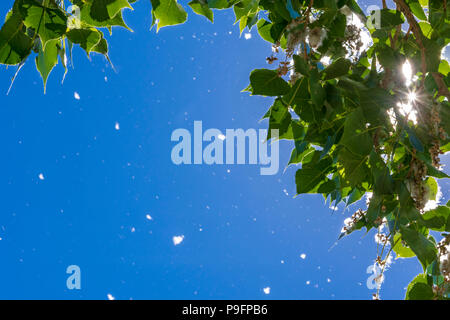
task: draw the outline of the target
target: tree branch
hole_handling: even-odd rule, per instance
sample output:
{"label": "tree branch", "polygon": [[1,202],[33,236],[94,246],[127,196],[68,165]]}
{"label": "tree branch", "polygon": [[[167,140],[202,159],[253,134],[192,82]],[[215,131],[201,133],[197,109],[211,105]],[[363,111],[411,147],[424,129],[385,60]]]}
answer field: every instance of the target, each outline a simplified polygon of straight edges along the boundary
{"label": "tree branch", "polygon": [[[400,10],[405,16],[407,20],[421,50],[423,79],[424,79],[427,72],[426,59],[427,50],[423,43],[424,36],[420,27],[409,7],[404,0],[394,0]],[[438,94],[445,97],[450,101],[450,92],[447,87],[441,74],[437,72],[432,72],[431,74],[436,82],[438,89]]]}

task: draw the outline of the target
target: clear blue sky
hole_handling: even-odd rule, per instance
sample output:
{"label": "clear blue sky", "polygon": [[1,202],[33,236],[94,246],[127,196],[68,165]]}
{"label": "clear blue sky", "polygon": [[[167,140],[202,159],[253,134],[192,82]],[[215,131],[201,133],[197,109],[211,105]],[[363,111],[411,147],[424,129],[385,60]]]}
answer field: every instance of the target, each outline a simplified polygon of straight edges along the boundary
{"label": "clear blue sky", "polygon": [[[259,166],[175,166],[171,161],[171,132],[178,127],[192,129],[194,120],[202,120],[204,128],[267,128],[267,123],[258,121],[271,103],[270,99],[255,97],[240,92],[248,83],[248,75],[253,68],[266,67],[265,57],[270,55],[270,45],[259,39],[254,29],[250,40],[240,36],[231,11],[217,13],[215,25],[192,13],[186,25],[162,29],[158,34],[149,30],[151,19],[149,1],[139,1],[124,17],[135,33],[115,28],[110,42],[110,54],[117,71],[113,71],[103,57],[95,54],[90,62],[79,48],[74,50],[75,69],[70,71],[63,85],[61,64],[51,75],[45,96],[40,78],[31,59],[24,66],[9,96],[6,92],[15,69],[1,67],[0,86],[0,134],[1,138],[0,179],[0,298],[47,299],[106,299],[108,294],[121,299],[370,299],[373,292],[366,287],[366,269],[377,255],[373,233],[358,232],[341,241],[330,251],[339,234],[344,219],[354,213],[329,210],[320,196],[303,196],[295,198],[294,167],[273,176],[259,176]],[[416,260],[397,260],[387,273],[381,296],[386,299],[401,299],[410,280],[422,270]],[[82,274],[82,290],[66,289],[66,267],[73,264],[80,265]],[[292,144],[284,141],[281,145],[281,165],[287,164]],[[1,1],[0,16],[5,16],[13,1]],[[184,241],[175,247],[171,237],[184,234]],[[448,197],[448,182],[442,182],[444,197]],[[265,287],[271,287],[270,295],[263,292]],[[76,91],[81,100],[73,98]],[[117,121],[121,130],[114,129]],[[154,220],[145,219],[148,213]]]}

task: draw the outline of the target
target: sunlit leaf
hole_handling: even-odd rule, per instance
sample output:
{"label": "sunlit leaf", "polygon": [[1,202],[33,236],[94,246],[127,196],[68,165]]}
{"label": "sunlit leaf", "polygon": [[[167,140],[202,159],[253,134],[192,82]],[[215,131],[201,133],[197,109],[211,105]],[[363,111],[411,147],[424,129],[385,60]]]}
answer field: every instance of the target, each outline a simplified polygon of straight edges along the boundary
{"label": "sunlit leaf", "polygon": [[179,3],[175,0],[151,0],[153,20],[152,25],[156,24],[158,32],[161,27],[162,27],[184,23],[187,19],[187,13]]}
{"label": "sunlit leaf", "polygon": [[44,86],[44,93],[46,90],[46,86],[48,77],[51,72],[58,62],[58,50],[61,45],[60,40],[49,40],[44,49],[41,45],[40,48],[39,53],[35,60],[36,62],[36,66],[42,77]]}
{"label": "sunlit leaf", "polygon": [[206,1],[194,0],[188,3],[189,5],[195,13],[201,15],[205,17],[212,22],[214,21],[214,14],[212,10],[209,7]]}
{"label": "sunlit leaf", "polygon": [[65,13],[60,7],[56,5],[54,1],[48,1],[40,2],[36,0],[19,0],[20,13],[24,19],[24,23],[27,28],[32,28],[39,36],[44,48],[49,40],[58,39],[65,34],[67,27],[67,18]]}

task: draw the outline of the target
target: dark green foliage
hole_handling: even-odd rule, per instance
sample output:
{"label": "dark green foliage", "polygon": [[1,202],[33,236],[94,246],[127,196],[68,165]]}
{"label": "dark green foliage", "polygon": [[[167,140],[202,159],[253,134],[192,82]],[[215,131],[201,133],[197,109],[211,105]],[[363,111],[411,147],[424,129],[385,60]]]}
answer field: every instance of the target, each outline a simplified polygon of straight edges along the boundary
{"label": "dark green foliage", "polygon": [[[439,268],[439,248],[429,231],[450,232],[450,210],[448,205],[424,212],[424,206],[427,201],[436,199],[438,188],[435,178],[449,178],[439,169],[438,154],[450,151],[449,63],[441,57],[442,49],[450,43],[450,9],[441,0],[394,0],[397,6],[373,12],[368,20],[355,0],[192,0],[185,7],[176,0],[151,0],[153,24],[157,28],[184,23],[188,15],[186,9],[190,8],[210,21],[214,21],[214,10],[232,8],[241,32],[246,28],[256,27],[261,38],[271,43],[282,58],[278,68],[253,70],[250,77],[249,93],[275,98],[266,114],[270,129],[279,129],[279,139],[292,140],[294,145],[288,165],[300,165],[295,176],[297,194],[317,193],[336,205],[342,202],[347,206],[355,203],[368,193],[373,193],[366,210],[357,211],[340,237],[362,228],[371,229],[385,223],[389,230],[387,242],[398,258],[417,257],[425,272],[416,277],[408,287],[406,299],[448,299],[449,286]],[[137,1],[117,0],[73,0],[72,4],[78,7],[80,16],[65,11],[59,0],[16,0],[0,31],[0,64],[20,65],[35,52],[37,68],[45,84],[59,57],[65,68],[66,54],[71,54],[72,45],[79,45],[88,54],[95,52],[108,56],[108,45],[103,32],[117,26],[127,28],[121,12]],[[406,60],[411,66],[411,78],[407,84],[401,70]],[[368,27],[364,30],[353,27],[351,15],[357,16]],[[373,41],[362,51],[361,32],[366,32]],[[410,105],[415,111],[416,120],[403,109],[401,105]],[[401,29],[402,24],[410,25],[408,34]],[[376,262],[381,265],[385,258],[379,255]],[[273,57],[268,57],[268,62],[278,61]],[[325,57],[329,65],[322,65]],[[378,24],[372,18],[378,16]]]}

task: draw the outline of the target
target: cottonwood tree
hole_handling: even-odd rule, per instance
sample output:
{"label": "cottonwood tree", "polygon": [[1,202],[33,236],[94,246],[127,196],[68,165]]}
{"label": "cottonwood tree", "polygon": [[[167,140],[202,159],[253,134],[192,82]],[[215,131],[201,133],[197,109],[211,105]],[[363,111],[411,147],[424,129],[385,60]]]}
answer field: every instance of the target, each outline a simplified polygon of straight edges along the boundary
{"label": "cottonwood tree", "polygon": [[[250,75],[250,85],[245,89],[252,94],[271,97],[272,104],[266,114],[270,129],[279,129],[280,139],[292,140],[295,144],[288,164],[300,166],[295,176],[298,194],[317,193],[335,205],[342,203],[348,207],[366,196],[368,203],[346,220],[341,237],[363,228],[375,230],[379,249],[373,262],[384,272],[393,254],[401,258],[416,257],[423,267],[423,273],[414,278],[407,289],[406,299],[450,299],[450,235],[450,204],[436,206],[439,190],[437,179],[449,178],[441,169],[440,155],[450,150],[449,62],[441,56],[450,39],[449,9],[446,0],[394,0],[391,8],[384,0],[365,13],[354,0],[193,0],[183,7],[175,0],[151,0],[153,24],[157,29],[186,22],[189,9],[213,22],[216,10],[233,9],[241,32],[246,28],[257,28],[260,37],[272,44],[272,54],[267,58],[268,68],[254,70]],[[50,73],[59,60],[66,70],[73,46],[80,46],[88,55],[94,52],[108,56],[108,44],[103,34],[118,26],[128,28],[121,14],[137,0],[15,0],[0,32],[0,64],[21,66],[32,56],[45,84]]]}

